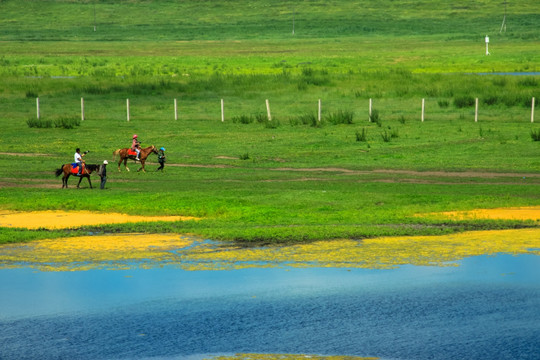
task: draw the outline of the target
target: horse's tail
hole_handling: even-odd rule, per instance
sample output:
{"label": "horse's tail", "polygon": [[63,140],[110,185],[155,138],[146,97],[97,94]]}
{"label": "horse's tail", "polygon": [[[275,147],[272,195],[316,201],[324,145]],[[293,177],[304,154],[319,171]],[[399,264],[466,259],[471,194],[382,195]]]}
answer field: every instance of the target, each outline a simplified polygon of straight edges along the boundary
{"label": "horse's tail", "polygon": [[122,149],[118,149],[115,151],[113,151],[113,161],[115,161],[116,157],[119,153],[121,150]]}
{"label": "horse's tail", "polygon": [[60,168],[55,171],[55,176],[57,177],[63,173],[63,168],[64,164],[62,164]]}

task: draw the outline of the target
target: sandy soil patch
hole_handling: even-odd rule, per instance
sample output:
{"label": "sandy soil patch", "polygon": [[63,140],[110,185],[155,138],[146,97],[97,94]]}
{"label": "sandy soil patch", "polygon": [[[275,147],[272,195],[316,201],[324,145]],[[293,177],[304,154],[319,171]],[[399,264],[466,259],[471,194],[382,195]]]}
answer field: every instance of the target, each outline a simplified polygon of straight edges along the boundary
{"label": "sandy soil patch", "polygon": [[440,217],[457,220],[480,219],[496,219],[519,220],[527,220],[540,221],[540,206],[534,207],[524,207],[506,208],[484,209],[477,209],[466,211],[458,211],[435,213],[420,215],[417,216],[423,216],[427,215],[431,216]]}
{"label": "sandy soil patch", "polygon": [[76,228],[87,225],[97,225],[123,223],[166,221],[178,221],[195,220],[198,218],[185,216],[141,216],[118,213],[99,213],[87,211],[75,211],[71,212],[59,211],[11,212],[13,211],[0,211],[0,227],[14,227],[32,229],[44,228],[47,229],[57,229]]}

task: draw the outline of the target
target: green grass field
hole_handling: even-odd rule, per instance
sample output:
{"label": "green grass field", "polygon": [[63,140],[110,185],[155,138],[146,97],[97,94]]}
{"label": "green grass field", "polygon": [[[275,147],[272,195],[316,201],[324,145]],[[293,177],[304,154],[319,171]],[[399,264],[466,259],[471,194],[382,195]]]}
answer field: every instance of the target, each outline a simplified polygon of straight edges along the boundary
{"label": "green grass field", "polygon": [[[539,131],[540,114],[531,124],[531,99],[540,102],[540,75],[500,76],[497,72],[540,72],[538,16],[533,3],[522,0],[508,4],[506,32],[499,33],[504,12],[503,4],[484,1],[469,2],[316,1],[294,4],[282,1],[183,1],[0,1],[0,202],[2,210],[88,210],[156,215],[193,215],[204,219],[190,222],[84,227],[73,231],[17,230],[0,227],[0,242],[20,241],[93,232],[188,232],[215,239],[261,242],[290,242],[403,234],[436,234],[475,229],[539,226],[533,222],[507,221],[438,221],[414,217],[417,213],[540,204],[540,142],[532,139]],[[86,158],[88,164],[110,160],[108,190],[75,189],[76,179],[70,179],[70,190],[61,190],[61,179],[54,177],[54,170],[71,159],[76,147],[91,151]],[[165,173],[117,172],[112,160],[112,151],[129,145],[132,134],[138,133],[144,144],[168,148]],[[379,117],[377,122],[368,121],[369,98]],[[53,126],[65,120],[79,124],[72,129]],[[490,56],[485,55],[484,35],[490,35]],[[180,119],[174,120],[173,101],[178,99]],[[85,102],[85,120],[79,122],[81,97]],[[475,122],[474,98],[479,98],[479,122]],[[266,98],[270,104],[273,121],[266,120]],[[40,121],[36,122],[36,97],[40,99]],[[225,103],[225,122],[221,122],[220,99]],[[425,98],[425,121],[421,123],[421,100]],[[318,99],[322,105],[322,122],[317,121]],[[129,97],[131,118],[126,120],[126,101]],[[52,128],[28,126],[50,121]],[[342,121],[342,114],[352,115],[352,121]],[[154,156],[148,170],[157,168]]]}

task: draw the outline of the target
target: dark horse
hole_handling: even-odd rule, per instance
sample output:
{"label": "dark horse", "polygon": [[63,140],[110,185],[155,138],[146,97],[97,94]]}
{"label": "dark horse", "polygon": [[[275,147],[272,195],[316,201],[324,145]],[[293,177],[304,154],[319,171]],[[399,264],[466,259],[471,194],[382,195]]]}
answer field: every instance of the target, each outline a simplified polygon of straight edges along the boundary
{"label": "dark horse", "polygon": [[[131,148],[123,148],[117,150],[113,152],[113,157],[114,155],[113,162],[118,154],[120,158],[118,164],[118,170],[121,171],[120,165],[124,160],[124,165],[127,171],[130,171],[127,165],[127,160],[130,159],[135,160],[137,156],[128,154],[128,150]],[[150,153],[158,154],[157,148],[153,145],[146,148],[140,149],[140,161],[142,166],[137,171],[143,170],[145,172],[144,166],[146,160]]]}
{"label": "dark horse", "polygon": [[99,169],[99,165],[93,164],[86,164],[85,167],[80,175],[76,175],[71,172],[72,166],[71,164],[63,164],[60,168],[56,170],[55,174],[57,177],[63,173],[62,183],[63,182],[62,188],[67,188],[68,186],[67,181],[71,175],[80,177],[77,186],[78,189],[83,178],[87,178],[91,189],[92,187],[91,181],[90,179],[90,175],[93,171],[97,171]]}

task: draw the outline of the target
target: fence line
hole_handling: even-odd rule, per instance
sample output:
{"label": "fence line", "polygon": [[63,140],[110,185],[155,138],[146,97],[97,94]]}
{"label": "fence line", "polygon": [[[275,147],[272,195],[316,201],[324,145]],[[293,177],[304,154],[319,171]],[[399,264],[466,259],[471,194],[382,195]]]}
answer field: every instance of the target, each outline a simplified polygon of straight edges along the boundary
{"label": "fence line", "polygon": [[[479,98],[475,98],[474,122],[479,122]],[[530,122],[534,123],[536,101],[535,97],[532,97],[531,106],[531,113]],[[371,122],[373,114],[373,99],[370,97],[368,107],[368,121]],[[317,119],[320,123],[322,119],[322,100],[318,98]],[[425,105],[425,98],[422,98],[421,103],[421,122],[425,121],[426,110]],[[86,120],[85,111],[85,105],[84,98],[81,96],[81,121]],[[127,122],[131,120],[130,101],[129,97],[126,101],[126,112]],[[39,97],[36,97],[36,114],[38,121],[41,117],[40,101]],[[225,106],[224,99],[221,99],[221,121],[225,123]],[[178,102],[176,98],[174,98],[174,119],[178,121]],[[271,121],[272,119],[269,102],[269,99],[265,99],[268,120]]]}

